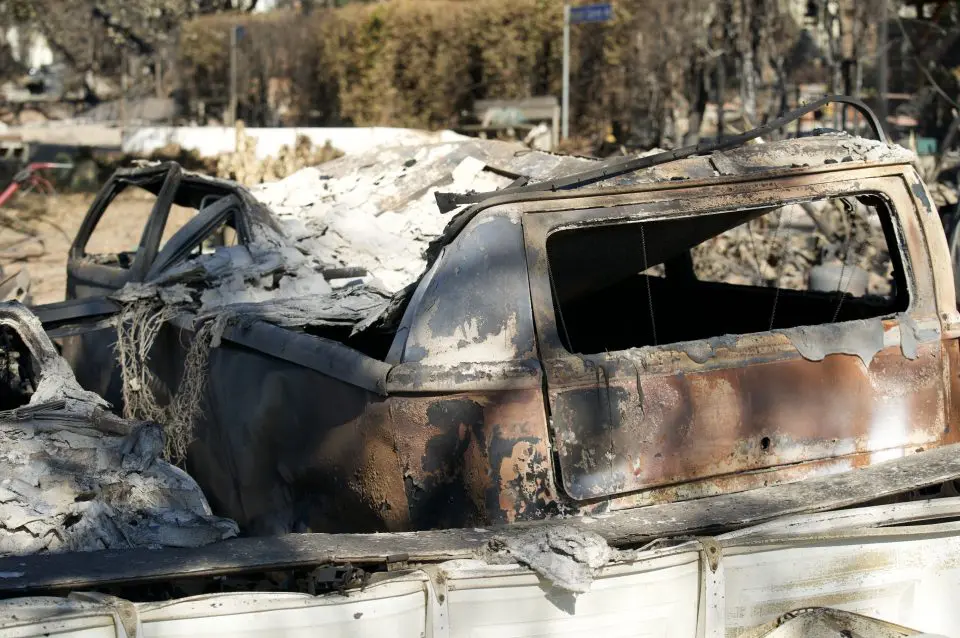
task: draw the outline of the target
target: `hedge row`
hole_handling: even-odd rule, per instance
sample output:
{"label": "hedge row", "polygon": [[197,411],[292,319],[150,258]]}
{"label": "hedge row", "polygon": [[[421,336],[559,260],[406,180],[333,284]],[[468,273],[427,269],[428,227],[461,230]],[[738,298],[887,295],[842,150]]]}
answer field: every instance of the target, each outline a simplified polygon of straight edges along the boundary
{"label": "hedge row", "polygon": [[[242,25],[245,31],[240,41],[238,72],[241,112],[251,123],[272,124],[267,108],[271,91],[289,91],[293,118],[299,123],[442,127],[455,123],[477,98],[510,98],[561,93],[562,3],[558,0],[397,0],[375,5],[355,4],[306,16],[280,12],[248,16],[216,16],[189,22],[181,32],[178,69],[184,94],[195,104],[201,100],[215,110],[227,102],[229,69],[228,35],[231,25]],[[632,17],[624,2],[619,2],[612,23],[577,25],[573,30],[572,111],[582,125],[599,128],[624,112],[628,95],[637,93],[627,69],[631,61]]]}

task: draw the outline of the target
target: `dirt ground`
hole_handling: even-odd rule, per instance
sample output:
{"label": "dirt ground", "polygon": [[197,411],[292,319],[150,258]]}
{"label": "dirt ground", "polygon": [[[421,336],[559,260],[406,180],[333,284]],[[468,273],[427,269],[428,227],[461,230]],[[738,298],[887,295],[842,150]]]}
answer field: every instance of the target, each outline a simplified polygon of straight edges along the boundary
{"label": "dirt ground", "polygon": [[[32,304],[50,303],[64,300],[66,287],[66,265],[69,248],[95,196],[85,193],[48,195],[30,194],[18,196],[0,212],[0,264],[6,277],[26,267],[31,279]],[[117,252],[136,248],[153,203],[153,196],[122,193],[107,210],[88,244],[88,252],[97,253]],[[165,240],[195,212],[189,209],[173,211],[164,233]]]}
{"label": "dirt ground", "polygon": [[38,304],[62,301],[65,295],[67,252],[93,198],[93,194],[48,195],[34,195],[20,196],[2,210],[0,218],[0,264],[6,277],[26,267],[30,275],[33,303]]}

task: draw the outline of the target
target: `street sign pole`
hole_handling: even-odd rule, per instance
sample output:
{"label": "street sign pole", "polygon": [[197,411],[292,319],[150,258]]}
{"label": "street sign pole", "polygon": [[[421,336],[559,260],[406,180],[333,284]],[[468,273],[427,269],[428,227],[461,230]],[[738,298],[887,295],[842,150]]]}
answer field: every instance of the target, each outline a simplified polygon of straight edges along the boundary
{"label": "street sign pole", "polygon": [[561,136],[564,140],[568,138],[569,134],[569,101],[570,49],[570,9],[569,0],[565,0],[564,5],[563,44],[563,65],[562,88],[562,115]]}
{"label": "street sign pole", "polygon": [[228,126],[234,126],[236,122],[237,106],[238,102],[237,89],[237,69],[238,27],[234,25],[230,26],[229,43],[229,102],[224,123]]}
{"label": "street sign pole", "polygon": [[564,0],[563,49],[563,80],[561,114],[562,123],[561,128],[562,132],[561,139],[567,139],[569,135],[569,117],[570,107],[569,103],[570,81],[570,28],[571,24],[610,22],[613,18],[612,6],[609,2],[598,4],[579,6],[571,8],[569,0]]}

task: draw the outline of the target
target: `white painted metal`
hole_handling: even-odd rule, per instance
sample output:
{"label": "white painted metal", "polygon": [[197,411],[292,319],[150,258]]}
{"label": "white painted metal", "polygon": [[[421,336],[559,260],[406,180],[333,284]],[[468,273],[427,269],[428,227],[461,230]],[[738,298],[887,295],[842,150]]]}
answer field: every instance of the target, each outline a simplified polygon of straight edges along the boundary
{"label": "white painted metal", "polygon": [[[260,159],[277,155],[283,145],[292,148],[300,136],[308,137],[316,147],[328,143],[348,155],[366,152],[374,148],[445,143],[472,139],[448,130],[434,132],[409,129],[382,127],[318,127],[292,128],[245,128],[244,133],[256,141],[255,155]],[[123,152],[148,155],[170,144],[175,144],[186,150],[196,151],[202,157],[214,157],[223,154],[236,152],[237,146],[237,135],[234,127],[168,127],[157,126],[124,129],[119,144]]]}
{"label": "white painted metal", "polygon": [[935,519],[945,519],[960,515],[960,497],[951,497],[925,501],[918,501],[848,509],[811,514],[799,514],[786,516],[764,523],[730,532],[718,537],[722,542],[729,543],[741,542],[749,539],[766,538],[782,539],[794,536],[808,536],[812,534],[831,534],[894,525],[900,525]]}
{"label": "white painted metal", "polygon": [[389,635],[414,638],[565,637],[676,636],[694,638],[741,636],[797,608],[832,607],[937,635],[960,636],[960,526],[958,522],[916,524],[932,517],[948,520],[960,516],[960,499],[942,499],[931,502],[891,505],[804,516],[794,516],[714,538],[702,538],[640,551],[628,561],[602,568],[589,592],[575,596],[552,588],[527,569],[517,565],[489,565],[481,561],[449,561],[372,584],[361,591],[315,597],[299,594],[253,592],[199,596],[166,603],[135,603],[132,619],[126,601],[28,598],[0,603],[0,636],[22,638],[45,635],[75,638],[108,638],[131,635],[124,626],[147,638],[238,636],[251,638],[317,636],[370,638]]}
{"label": "white painted metal", "polygon": [[4,638],[38,638],[44,636],[55,638],[126,638],[126,634],[115,610],[105,604],[77,601],[66,598],[42,597],[32,597],[4,601],[0,601],[0,635]]}
{"label": "white painted metal", "polygon": [[950,530],[919,532],[914,528],[901,528],[863,537],[797,541],[782,545],[761,544],[729,548],[724,552],[727,636],[736,636],[750,628],[771,620],[783,613],[800,607],[827,606],[854,612],[928,632],[955,636],[960,635],[960,607],[954,602],[960,594],[960,527],[953,523]]}
{"label": "white painted metal", "polygon": [[236,593],[200,596],[170,603],[143,605],[140,612],[144,638],[200,638],[220,636],[259,638],[278,637],[293,638],[322,636],[326,638],[363,638],[385,636],[401,638],[420,638],[426,634],[426,589],[421,574],[368,587],[365,591],[343,595],[315,597],[303,594],[275,593]]}
{"label": "white painted metal", "polygon": [[449,595],[450,638],[597,636],[616,638],[628,636],[694,636],[696,632],[699,578],[698,553],[692,552],[658,557],[630,565],[619,565],[606,568],[587,593],[576,596],[552,589],[527,570],[516,566],[489,566],[477,561],[464,561],[444,567]]}

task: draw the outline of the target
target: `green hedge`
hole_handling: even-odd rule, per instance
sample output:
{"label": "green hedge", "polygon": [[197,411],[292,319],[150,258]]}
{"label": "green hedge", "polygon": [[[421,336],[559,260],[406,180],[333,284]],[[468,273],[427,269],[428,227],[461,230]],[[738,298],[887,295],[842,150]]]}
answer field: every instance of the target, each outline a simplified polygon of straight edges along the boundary
{"label": "green hedge", "polygon": [[[219,107],[227,102],[229,27],[241,23],[246,29],[239,48],[239,77],[241,112],[254,123],[267,100],[270,78],[289,78],[298,121],[324,125],[346,124],[403,126],[437,128],[454,124],[475,99],[520,97],[561,93],[562,3],[555,0],[396,0],[384,4],[347,6],[340,9],[316,12],[307,17],[281,12],[250,16],[216,16],[189,22],[181,32],[178,70],[186,97]],[[573,27],[573,112],[582,126],[598,129],[624,112],[632,74],[626,71],[631,61],[631,15],[619,2],[615,22]]]}

